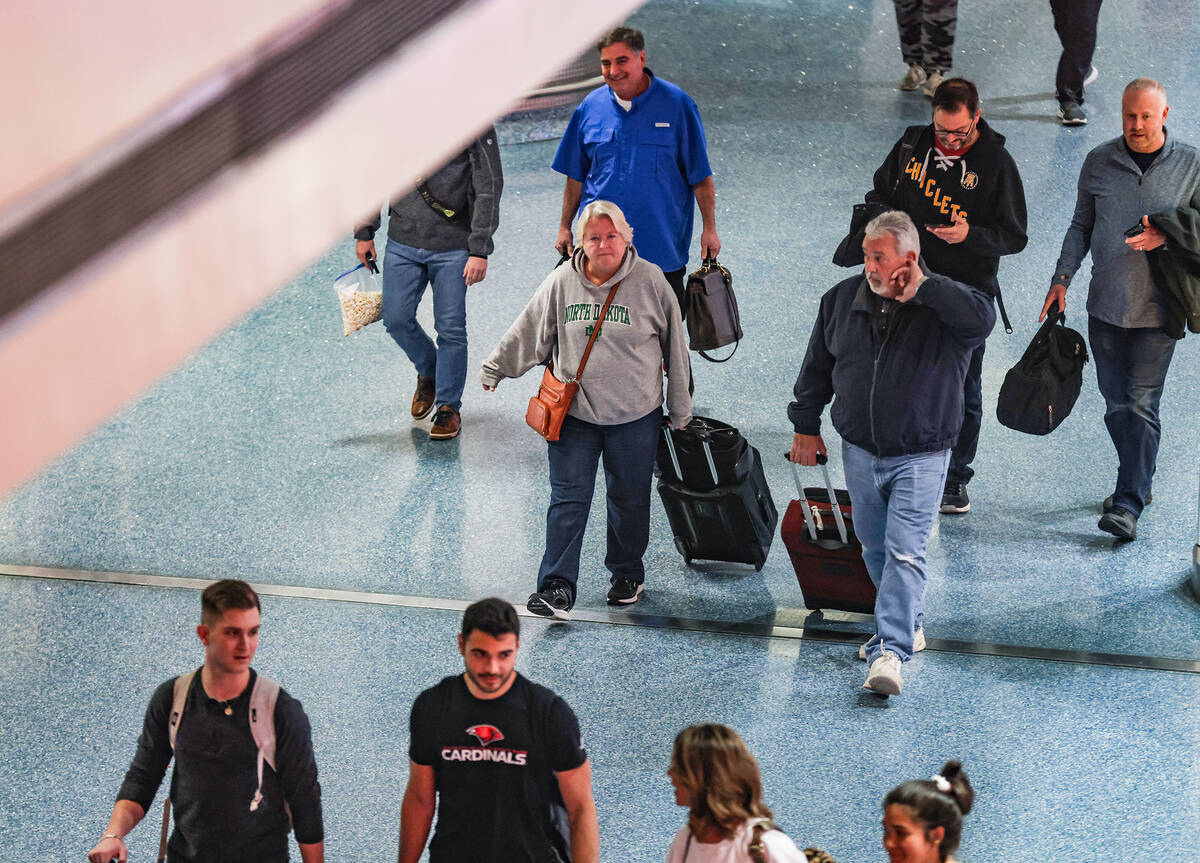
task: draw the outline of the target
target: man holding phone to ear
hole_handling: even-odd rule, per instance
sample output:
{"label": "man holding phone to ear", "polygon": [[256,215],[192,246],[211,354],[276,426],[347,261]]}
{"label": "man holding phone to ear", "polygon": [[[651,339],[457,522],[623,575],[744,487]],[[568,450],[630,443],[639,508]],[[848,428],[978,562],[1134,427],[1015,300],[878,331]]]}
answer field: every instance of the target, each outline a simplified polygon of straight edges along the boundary
{"label": "man holding phone to ear", "polygon": [[1091,150],[1084,162],[1078,182],[1077,202],[1039,321],[1052,311],[1065,311],[1067,290],[1085,255],[1092,254],[1092,274],[1087,297],[1088,332],[1099,388],[1106,402],[1105,423],[1119,457],[1115,492],[1103,502],[1098,528],[1122,540],[1135,540],[1138,519],[1150,499],[1160,437],[1159,403],[1177,339],[1183,336],[1183,323],[1173,318],[1167,293],[1155,280],[1155,270],[1168,237],[1152,223],[1156,214],[1168,216],[1181,208],[1194,208],[1200,192],[1200,151],[1175,139],[1164,125],[1168,111],[1164,87],[1152,78],[1137,78],[1126,86],[1122,100],[1123,134]]}
{"label": "man holding phone to ear", "polygon": [[[933,93],[932,124],[908,129],[874,175],[874,188],[865,198],[905,212],[920,228],[920,255],[930,271],[977,288],[995,299],[1001,295],[997,277],[1000,256],[1019,253],[1027,244],[1025,195],[1017,166],[1005,147],[1005,139],[984,121],[976,88],[969,80],[954,77],[941,83]],[[964,382],[963,423],[952,452],[940,509],[942,513],[966,513],[971,508],[966,486],[974,474],[971,464],[976,454],[982,419],[982,361],[985,344],[981,341],[974,350]],[[908,154],[900,165],[902,151]]]}

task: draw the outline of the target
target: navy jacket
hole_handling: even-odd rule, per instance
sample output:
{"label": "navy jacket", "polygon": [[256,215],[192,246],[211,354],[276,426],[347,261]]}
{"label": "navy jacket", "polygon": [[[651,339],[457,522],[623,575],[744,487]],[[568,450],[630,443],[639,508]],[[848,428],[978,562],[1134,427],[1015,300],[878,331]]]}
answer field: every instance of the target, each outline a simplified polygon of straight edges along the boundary
{"label": "navy jacket", "polygon": [[981,290],[932,273],[910,301],[896,307],[888,333],[877,345],[869,306],[874,297],[862,273],[838,283],[824,295],[787,413],[798,434],[818,435],[824,406],[836,396],[831,411],[832,424],[843,439],[880,457],[934,453],[954,446],[963,420],[963,383],[972,350],[986,339],[996,320],[991,299]]}

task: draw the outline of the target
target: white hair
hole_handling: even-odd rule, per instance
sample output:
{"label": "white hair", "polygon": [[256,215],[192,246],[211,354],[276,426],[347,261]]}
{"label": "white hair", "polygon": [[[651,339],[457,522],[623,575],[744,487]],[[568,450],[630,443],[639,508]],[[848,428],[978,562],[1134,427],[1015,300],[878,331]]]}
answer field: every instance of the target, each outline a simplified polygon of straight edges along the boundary
{"label": "white hair", "polygon": [[582,246],[586,229],[589,223],[596,218],[605,217],[609,218],[618,232],[626,242],[631,244],[633,239],[633,229],[628,223],[621,209],[614,203],[602,200],[595,200],[585,206],[579,218],[576,233],[576,245]]}
{"label": "white hair", "polygon": [[865,229],[865,239],[878,239],[886,235],[893,236],[897,253],[902,255],[910,251],[920,253],[920,241],[918,232],[910,217],[904,212],[896,210],[891,210],[878,215],[868,223]]}

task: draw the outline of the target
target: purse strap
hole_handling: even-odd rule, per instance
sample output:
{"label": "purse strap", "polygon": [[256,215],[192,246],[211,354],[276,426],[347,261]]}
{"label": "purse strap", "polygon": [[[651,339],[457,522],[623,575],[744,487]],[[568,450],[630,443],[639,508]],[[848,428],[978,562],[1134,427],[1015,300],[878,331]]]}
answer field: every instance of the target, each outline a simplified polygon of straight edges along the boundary
{"label": "purse strap", "polygon": [[597,322],[593,330],[581,359],[577,372],[573,379],[566,383],[578,383],[582,375],[590,353],[604,321],[615,294],[621,283],[622,282],[618,282],[612,286],[607,297]]}

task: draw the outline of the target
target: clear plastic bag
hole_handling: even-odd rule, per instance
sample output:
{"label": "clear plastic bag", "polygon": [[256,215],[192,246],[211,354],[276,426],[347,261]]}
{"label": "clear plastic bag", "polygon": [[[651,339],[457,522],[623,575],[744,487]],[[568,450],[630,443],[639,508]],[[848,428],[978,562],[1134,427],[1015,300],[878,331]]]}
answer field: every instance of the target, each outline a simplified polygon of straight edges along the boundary
{"label": "clear plastic bag", "polygon": [[339,299],[344,328],[344,335],[348,335],[380,319],[382,315],[382,288],[379,274],[370,272],[365,265],[361,264],[353,269],[344,273],[335,280],[334,287]]}

